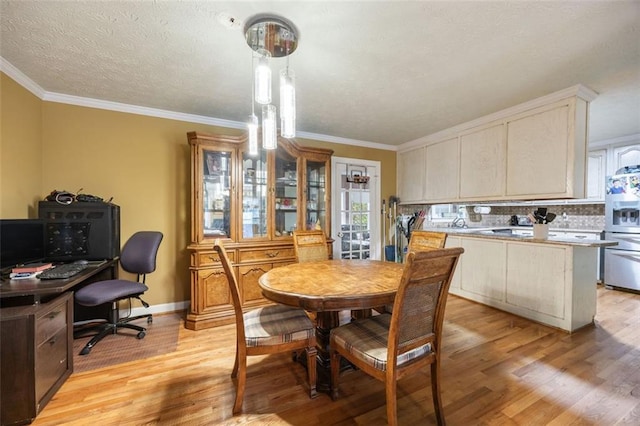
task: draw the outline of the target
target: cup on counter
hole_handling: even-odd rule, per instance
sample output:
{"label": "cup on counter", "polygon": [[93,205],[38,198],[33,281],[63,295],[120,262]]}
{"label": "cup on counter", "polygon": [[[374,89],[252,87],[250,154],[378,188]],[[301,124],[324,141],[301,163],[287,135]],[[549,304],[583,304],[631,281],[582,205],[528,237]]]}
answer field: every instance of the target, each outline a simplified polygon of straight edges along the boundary
{"label": "cup on counter", "polygon": [[534,223],[533,226],[533,238],[536,239],[545,240],[543,239],[548,239],[549,231],[549,224],[540,224]]}

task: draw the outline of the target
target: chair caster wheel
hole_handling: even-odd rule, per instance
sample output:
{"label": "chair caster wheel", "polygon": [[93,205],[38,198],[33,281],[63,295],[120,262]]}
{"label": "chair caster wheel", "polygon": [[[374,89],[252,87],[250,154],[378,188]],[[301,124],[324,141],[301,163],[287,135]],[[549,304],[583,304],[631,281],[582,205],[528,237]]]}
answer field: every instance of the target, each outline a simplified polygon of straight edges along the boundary
{"label": "chair caster wheel", "polygon": [[88,355],[91,351],[91,347],[86,347],[86,346],[80,351],[80,355]]}
{"label": "chair caster wheel", "polygon": [[154,321],[153,320],[152,317],[148,317],[147,319],[147,323],[150,324]]}
{"label": "chair caster wheel", "polygon": [[140,331],[137,335],[136,337],[139,339],[141,339],[145,337],[146,333],[144,331]]}

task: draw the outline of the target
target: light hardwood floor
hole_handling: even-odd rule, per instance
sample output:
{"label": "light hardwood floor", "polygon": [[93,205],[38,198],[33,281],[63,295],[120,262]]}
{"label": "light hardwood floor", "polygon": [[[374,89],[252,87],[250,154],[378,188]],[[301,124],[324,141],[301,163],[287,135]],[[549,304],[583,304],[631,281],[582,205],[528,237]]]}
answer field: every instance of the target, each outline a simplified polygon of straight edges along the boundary
{"label": "light hardwood floor", "polygon": [[[598,287],[598,310],[595,326],[569,334],[453,296],[449,298],[446,314],[442,367],[442,385],[445,416],[449,425],[640,425],[640,295]],[[215,425],[219,424],[372,425],[385,424],[385,396],[382,384],[358,371],[346,372],[341,379],[341,398],[334,402],[325,393],[312,400],[308,398],[305,370],[286,354],[250,358],[243,414],[231,417],[234,389],[230,376],[234,358],[234,327],[226,326],[196,332],[181,328],[177,350],[173,353],[79,374],[73,374],[35,421],[33,425]],[[427,368],[420,374],[401,380],[398,387],[398,414],[400,425],[435,425]]]}

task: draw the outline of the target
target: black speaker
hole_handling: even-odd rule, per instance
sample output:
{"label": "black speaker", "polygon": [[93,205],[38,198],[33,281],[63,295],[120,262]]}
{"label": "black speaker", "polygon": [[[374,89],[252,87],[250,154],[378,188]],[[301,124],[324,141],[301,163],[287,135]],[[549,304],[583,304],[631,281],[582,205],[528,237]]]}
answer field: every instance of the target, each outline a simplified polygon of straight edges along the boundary
{"label": "black speaker", "polygon": [[39,218],[45,220],[45,256],[48,261],[96,260],[112,259],[120,255],[120,207],[114,204],[99,202],[76,202],[66,205],[56,202],[40,201],[38,208]]}

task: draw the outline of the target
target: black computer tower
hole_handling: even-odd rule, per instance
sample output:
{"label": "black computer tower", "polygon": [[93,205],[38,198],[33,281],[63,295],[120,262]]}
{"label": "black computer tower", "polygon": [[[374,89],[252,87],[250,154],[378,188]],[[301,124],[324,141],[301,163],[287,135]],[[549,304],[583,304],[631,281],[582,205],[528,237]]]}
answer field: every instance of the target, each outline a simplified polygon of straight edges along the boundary
{"label": "black computer tower", "polygon": [[114,204],[99,202],[76,202],[66,205],[56,202],[40,201],[38,208],[39,218],[45,220],[45,256],[48,261],[69,261],[81,259],[94,260],[112,259],[120,255],[120,207]]}

